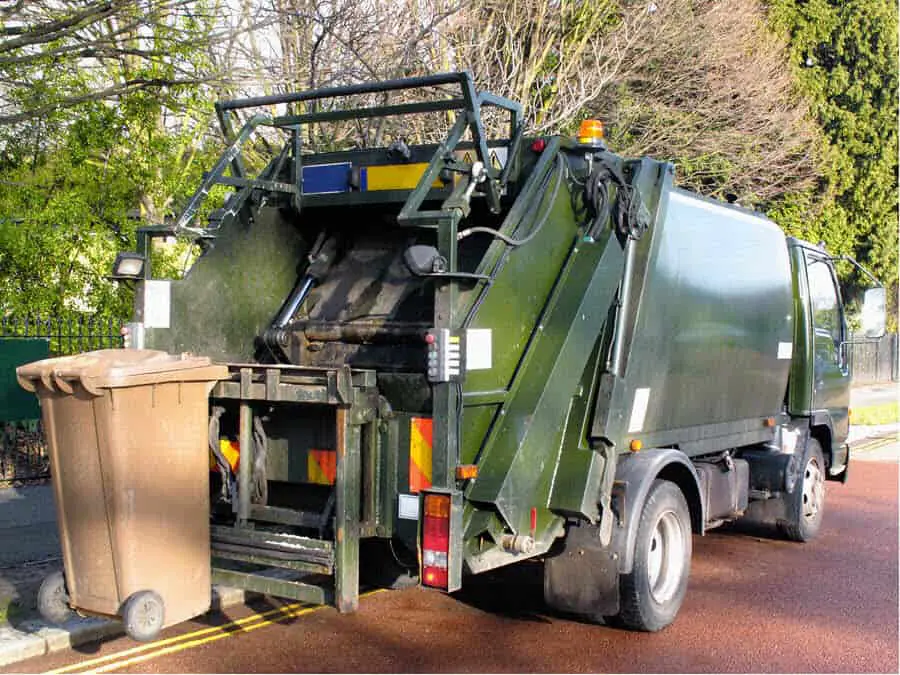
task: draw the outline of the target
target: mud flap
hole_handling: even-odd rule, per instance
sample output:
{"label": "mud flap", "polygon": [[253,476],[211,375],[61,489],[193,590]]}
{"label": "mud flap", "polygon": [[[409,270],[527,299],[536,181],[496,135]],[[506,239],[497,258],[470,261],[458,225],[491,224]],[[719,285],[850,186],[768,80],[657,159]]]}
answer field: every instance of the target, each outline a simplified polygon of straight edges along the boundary
{"label": "mud flap", "polygon": [[570,527],[566,536],[563,550],[559,555],[546,559],[544,575],[544,596],[546,604],[557,610],[591,617],[595,619],[619,614],[619,585],[618,560],[612,548],[602,546],[599,526],[584,523],[579,526]]}

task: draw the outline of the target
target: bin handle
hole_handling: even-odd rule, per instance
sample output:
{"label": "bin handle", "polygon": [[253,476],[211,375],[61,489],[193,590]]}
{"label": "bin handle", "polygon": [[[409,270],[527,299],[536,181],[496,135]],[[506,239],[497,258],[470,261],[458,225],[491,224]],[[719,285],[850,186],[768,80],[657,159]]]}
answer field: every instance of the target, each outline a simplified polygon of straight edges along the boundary
{"label": "bin handle", "polygon": [[98,396],[98,397],[103,395],[103,391],[99,388],[94,385],[92,378],[84,376],[80,378],[80,382],[83,389],[88,393],[94,396]]}
{"label": "bin handle", "polygon": [[51,379],[50,372],[47,370],[42,370],[39,375],[41,381],[44,387],[49,391],[53,391],[54,389],[53,381]]}
{"label": "bin handle", "polygon": [[32,393],[36,392],[36,386],[31,378],[25,377],[17,373],[17,380],[20,386],[25,390]]}
{"label": "bin handle", "polygon": [[80,382],[82,388],[88,393],[94,396],[102,396],[104,392],[93,383],[93,378],[87,375],[75,376],[53,369],[43,369],[35,375],[28,376],[17,374],[17,380],[20,386],[25,390],[32,393],[36,393],[38,389],[37,381],[39,380],[43,388],[49,392],[60,391],[69,395],[74,394],[75,382]]}
{"label": "bin handle", "polygon": [[74,393],[74,388],[70,382],[66,381],[62,375],[57,372],[53,372],[53,378],[57,388],[64,393],[70,395]]}

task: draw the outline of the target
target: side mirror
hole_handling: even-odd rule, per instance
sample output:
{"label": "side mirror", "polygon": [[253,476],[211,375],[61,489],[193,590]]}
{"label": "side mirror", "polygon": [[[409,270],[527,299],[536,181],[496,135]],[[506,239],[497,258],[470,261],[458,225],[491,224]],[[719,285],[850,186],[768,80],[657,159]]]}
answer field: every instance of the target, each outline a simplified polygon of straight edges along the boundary
{"label": "side mirror", "polygon": [[886,314],[886,292],[884,287],[874,287],[865,291],[861,315],[861,323],[862,333],[865,338],[880,338],[885,334]]}

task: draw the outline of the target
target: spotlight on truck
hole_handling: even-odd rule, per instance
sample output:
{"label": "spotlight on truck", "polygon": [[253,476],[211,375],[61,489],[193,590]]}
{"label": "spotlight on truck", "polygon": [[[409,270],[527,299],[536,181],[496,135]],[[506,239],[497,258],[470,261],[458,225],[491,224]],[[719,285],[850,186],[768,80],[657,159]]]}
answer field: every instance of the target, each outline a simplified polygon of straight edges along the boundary
{"label": "spotlight on truck", "polygon": [[112,276],[113,279],[125,279],[136,280],[142,278],[144,269],[145,260],[144,256],[138,253],[130,252],[121,252],[117,254],[113,267]]}

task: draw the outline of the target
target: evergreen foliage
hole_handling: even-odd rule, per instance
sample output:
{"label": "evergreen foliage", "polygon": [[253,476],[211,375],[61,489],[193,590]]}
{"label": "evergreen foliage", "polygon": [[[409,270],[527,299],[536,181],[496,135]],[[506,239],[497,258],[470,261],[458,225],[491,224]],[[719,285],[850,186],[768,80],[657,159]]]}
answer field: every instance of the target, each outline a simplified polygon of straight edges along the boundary
{"label": "evergreen foliage", "polygon": [[789,36],[790,58],[799,90],[810,100],[813,115],[821,131],[819,180],[814,188],[783,197],[771,205],[770,215],[790,232],[813,241],[823,240],[832,253],[848,254],[870,267],[888,288],[891,328],[897,328],[898,258],[898,77],[897,4],[891,0],[773,0],[769,11],[772,25]]}

